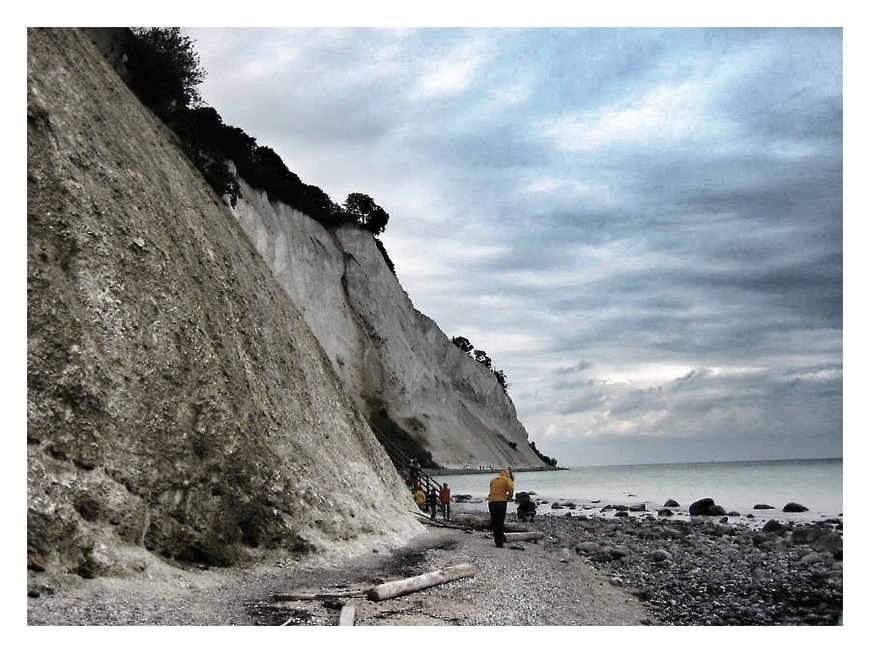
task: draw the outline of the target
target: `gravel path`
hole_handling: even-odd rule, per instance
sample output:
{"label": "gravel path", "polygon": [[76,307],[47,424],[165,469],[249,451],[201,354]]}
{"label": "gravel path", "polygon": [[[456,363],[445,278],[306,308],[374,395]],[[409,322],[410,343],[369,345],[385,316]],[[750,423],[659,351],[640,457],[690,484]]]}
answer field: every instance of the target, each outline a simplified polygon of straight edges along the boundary
{"label": "gravel path", "polygon": [[[641,601],[623,588],[613,586],[579,556],[555,541],[510,543],[498,550],[487,532],[433,527],[422,537],[393,552],[375,552],[347,563],[324,566],[315,563],[262,570],[207,570],[192,572],[165,569],[148,581],[110,578],[67,579],[65,587],[30,580],[31,591],[40,595],[28,597],[28,624],[77,625],[336,625],[343,603],[355,605],[357,625],[632,625],[655,622]],[[287,601],[280,597],[299,592],[339,593],[370,588],[383,582],[417,575],[456,564],[473,564],[476,575],[377,603],[363,598]]]}

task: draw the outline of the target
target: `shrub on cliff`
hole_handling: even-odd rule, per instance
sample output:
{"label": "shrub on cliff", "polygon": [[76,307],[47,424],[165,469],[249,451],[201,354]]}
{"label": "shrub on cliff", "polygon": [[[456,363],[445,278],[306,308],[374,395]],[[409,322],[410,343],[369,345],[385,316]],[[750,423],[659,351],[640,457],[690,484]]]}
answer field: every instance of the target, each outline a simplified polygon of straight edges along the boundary
{"label": "shrub on cliff", "polygon": [[355,222],[373,234],[378,235],[383,232],[389,220],[389,215],[384,209],[377,205],[371,197],[362,193],[356,192],[348,195],[344,206],[344,209],[349,219]]}
{"label": "shrub on cliff", "polygon": [[484,350],[475,349],[472,343],[466,338],[462,336],[456,336],[451,339],[452,343],[465,353],[470,355],[478,362],[493,373],[506,394],[509,385],[503,370],[493,368],[491,359]]}
{"label": "shrub on cliff", "polygon": [[182,34],[180,28],[162,28],[152,27],[130,29],[130,37],[126,45],[127,55],[126,67],[128,72],[128,83],[137,96],[164,121],[172,120],[174,114],[202,103],[196,87],[204,80],[205,75],[190,38]]}
{"label": "shrub on cliff", "polygon": [[[196,88],[206,77],[191,39],[181,33],[180,28],[129,28],[124,46],[126,54],[127,83],[145,105],[178,135],[182,149],[210,186],[222,197],[228,197],[234,207],[240,192],[239,184],[226,165],[232,161],[239,176],[254,188],[265,191],[271,200],[281,202],[300,211],[329,229],[345,224],[356,224],[376,236],[383,232],[389,219],[388,213],[367,195],[357,192],[349,194],[344,206],[337,204],[319,187],[305,183],[285,165],[278,154],[272,148],[258,144],[256,140],[237,127],[226,125],[216,110],[203,104]],[[387,256],[382,243],[377,243],[389,267],[394,272],[394,266]]]}

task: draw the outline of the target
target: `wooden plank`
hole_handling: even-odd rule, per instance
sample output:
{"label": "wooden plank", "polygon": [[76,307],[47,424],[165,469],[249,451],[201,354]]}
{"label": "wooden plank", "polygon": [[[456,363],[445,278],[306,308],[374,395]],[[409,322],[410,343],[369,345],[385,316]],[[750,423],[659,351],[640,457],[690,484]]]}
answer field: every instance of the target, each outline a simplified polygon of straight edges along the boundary
{"label": "wooden plank", "polygon": [[455,580],[475,576],[476,568],[468,563],[445,568],[410,578],[387,582],[374,587],[368,591],[367,598],[374,601],[379,601],[403,595]]}

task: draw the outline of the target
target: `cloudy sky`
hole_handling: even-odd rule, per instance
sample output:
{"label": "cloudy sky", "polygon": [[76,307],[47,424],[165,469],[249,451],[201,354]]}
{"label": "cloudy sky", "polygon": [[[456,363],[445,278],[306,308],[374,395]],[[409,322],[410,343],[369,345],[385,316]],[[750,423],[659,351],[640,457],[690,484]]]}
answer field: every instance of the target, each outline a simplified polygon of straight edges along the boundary
{"label": "cloudy sky", "polygon": [[842,456],[843,440],[843,32],[838,29],[689,29],[533,28],[316,29],[188,28],[207,75],[200,94],[225,120],[278,152],[288,168],[341,203],[350,191],[367,193],[391,215],[383,240],[415,308],[435,320],[448,336],[464,335],[505,373],[520,418],[541,451],[568,465]]}

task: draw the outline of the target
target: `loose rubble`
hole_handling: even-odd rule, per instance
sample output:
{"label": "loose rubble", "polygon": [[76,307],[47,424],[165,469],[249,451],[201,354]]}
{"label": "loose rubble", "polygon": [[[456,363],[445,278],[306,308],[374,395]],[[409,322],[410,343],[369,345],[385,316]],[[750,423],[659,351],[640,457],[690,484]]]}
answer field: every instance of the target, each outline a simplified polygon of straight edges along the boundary
{"label": "loose rubble", "polygon": [[717,518],[695,517],[688,521],[662,520],[649,516],[639,517],[602,518],[546,515],[537,518],[534,526],[567,544],[596,569],[609,576],[612,584],[628,589],[652,607],[666,625],[842,625],[843,602],[843,553],[842,520],[833,520],[803,524],[770,520],[759,530],[729,522],[727,516]]}

